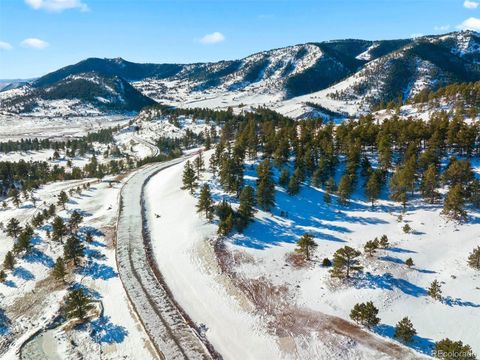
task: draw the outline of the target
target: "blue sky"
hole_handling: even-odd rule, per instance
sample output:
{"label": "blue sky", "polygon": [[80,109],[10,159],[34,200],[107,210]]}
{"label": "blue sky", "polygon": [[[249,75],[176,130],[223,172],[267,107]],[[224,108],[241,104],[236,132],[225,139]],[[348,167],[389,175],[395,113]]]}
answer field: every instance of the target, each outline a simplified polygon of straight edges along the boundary
{"label": "blue sky", "polygon": [[480,0],[251,0],[71,0],[0,0],[0,79],[36,77],[63,66],[77,62],[88,57],[118,57],[137,62],[198,62],[240,58],[258,51],[300,43],[345,38],[380,39],[403,38],[414,35],[442,33],[467,28],[480,31]]}

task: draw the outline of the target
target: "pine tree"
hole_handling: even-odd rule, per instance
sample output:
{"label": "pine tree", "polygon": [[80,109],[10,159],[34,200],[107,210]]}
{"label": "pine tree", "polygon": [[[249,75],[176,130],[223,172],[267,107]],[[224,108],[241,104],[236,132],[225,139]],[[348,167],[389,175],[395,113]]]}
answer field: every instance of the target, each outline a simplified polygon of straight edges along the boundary
{"label": "pine tree", "polygon": [[7,275],[4,270],[0,270],[0,283],[4,283],[6,281],[7,277]]}
{"label": "pine tree", "polygon": [[349,279],[352,272],[358,272],[362,270],[362,267],[359,262],[358,258],[361,254],[360,252],[348,246],[339,249],[334,253],[333,262],[333,267],[331,271],[331,276],[343,279]]}
{"label": "pine tree", "polygon": [[28,253],[32,248],[31,239],[32,235],[28,230],[26,231],[24,230],[19,236],[17,240],[14,245],[14,253],[18,254],[24,251]]}
{"label": "pine tree", "polygon": [[310,257],[312,253],[318,245],[316,243],[313,239],[313,235],[306,233],[297,241],[297,247],[295,251],[301,254],[305,257],[306,260],[310,260]]}
{"label": "pine tree", "polygon": [[193,168],[189,160],[188,159],[186,163],[185,163],[182,180],[183,181],[183,185],[182,189],[187,189],[189,190],[192,195],[197,185],[196,180],[197,182],[197,177]]}
{"label": "pine tree", "polygon": [[19,224],[21,223],[15,218],[11,218],[7,224],[6,231],[8,236],[12,237],[13,238],[17,238],[17,237],[20,233],[22,231],[22,227]]}
{"label": "pine tree", "polygon": [[378,248],[378,242],[377,242],[374,240],[368,240],[364,246],[364,252],[370,256],[373,256],[376,251]]}
{"label": "pine tree", "polygon": [[446,196],[442,213],[443,214],[455,220],[460,221],[465,221],[467,218],[467,214],[464,208],[464,196],[463,192],[462,185],[458,184],[450,188]]}
{"label": "pine tree", "polygon": [[12,188],[8,193],[8,196],[11,197],[12,197],[12,201],[15,206],[18,208],[21,202],[20,198],[20,194],[18,190],[16,188]]}
{"label": "pine tree", "polygon": [[257,170],[257,181],[256,198],[258,206],[262,209],[269,212],[275,203],[275,187],[273,179],[273,175],[269,160],[267,159],[258,165]]}
{"label": "pine tree", "polygon": [[453,341],[447,338],[435,343],[434,351],[436,355],[437,353],[437,357],[447,360],[475,360],[476,358],[475,354],[473,353],[472,348],[468,345],[464,345],[462,341]]}
{"label": "pine tree", "polygon": [[412,257],[408,258],[405,262],[406,265],[410,268],[415,265],[414,264]]}
{"label": "pine tree", "polygon": [[402,167],[397,167],[391,179],[390,184],[390,198],[395,201],[402,203],[404,209],[406,208],[407,200],[407,196],[408,186],[406,177]]}
{"label": "pine tree", "polygon": [[198,156],[195,158],[194,163],[196,174],[197,179],[200,179],[201,176],[201,172],[205,170],[205,165],[202,153],[201,151]]}
{"label": "pine tree", "polygon": [[289,171],[285,168],[284,167],[281,171],[279,178],[279,185],[283,186],[281,187],[287,188],[288,185],[290,180],[290,176]]}
{"label": "pine tree", "polygon": [[365,303],[357,303],[352,309],[350,314],[350,318],[354,321],[370,329],[378,324],[381,320],[377,317],[378,313],[378,309],[374,306],[373,302],[370,301]]}
{"label": "pine tree", "polygon": [[287,193],[291,196],[298,194],[300,190],[301,176],[301,170],[298,168],[296,168],[294,173],[292,177],[290,179],[288,184]]}
{"label": "pine tree", "polygon": [[234,220],[233,213],[230,213],[225,219],[221,219],[219,223],[219,226],[217,231],[219,235],[224,236],[228,236],[229,233],[233,230],[234,224]]}
{"label": "pine tree", "polygon": [[53,268],[52,273],[55,279],[60,280],[61,280],[63,283],[66,275],[66,270],[64,261],[62,257],[58,257]]}
{"label": "pine tree", "polygon": [[423,198],[428,199],[429,203],[433,204],[439,196],[437,189],[439,185],[438,182],[437,168],[436,168],[435,164],[430,164],[428,168],[423,175],[421,184],[420,188]]}
{"label": "pine tree", "polygon": [[240,202],[238,210],[239,220],[239,230],[241,231],[247,226],[249,222],[251,222],[254,216],[255,212],[255,195],[253,187],[249,186],[245,186],[242,190],[240,196]]}
{"label": "pine tree", "polygon": [[56,216],[53,221],[52,224],[52,233],[51,235],[53,240],[63,242],[63,237],[68,234],[67,233],[67,228],[63,220],[60,216]]}
{"label": "pine tree", "polygon": [[65,206],[69,199],[67,194],[66,192],[62,190],[58,196],[58,205],[62,206],[63,209],[65,209]]}
{"label": "pine tree", "polygon": [[382,235],[379,241],[379,247],[383,249],[386,249],[390,247],[389,239],[388,238],[386,234]]}
{"label": "pine tree", "polygon": [[346,205],[348,204],[348,200],[353,190],[352,177],[348,174],[344,174],[340,180],[337,191],[339,198],[339,203],[342,205]]}
{"label": "pine tree", "polygon": [[399,340],[406,344],[410,343],[411,342],[413,338],[417,333],[412,323],[409,319],[408,317],[405,317],[396,324],[394,337]]}
{"label": "pine tree", "polygon": [[476,247],[469,256],[468,259],[468,265],[475,269],[480,270],[480,246]]}
{"label": "pine tree", "polygon": [[213,219],[213,201],[212,199],[209,185],[205,183],[202,187],[198,201],[197,206],[197,212],[202,212],[204,213],[206,218],[210,221]]}
{"label": "pine tree", "polygon": [[434,280],[431,284],[428,290],[428,295],[434,299],[440,301],[442,300],[442,292],[440,283],[436,280]]}
{"label": "pine tree", "polygon": [[331,195],[328,189],[324,192],[323,196],[323,200],[325,204],[329,205],[331,202]]}
{"label": "pine tree", "polygon": [[405,224],[402,228],[403,232],[407,234],[410,233],[412,229],[411,228],[409,224]]}
{"label": "pine tree", "polygon": [[88,312],[93,309],[92,300],[90,296],[85,291],[83,288],[78,288],[73,290],[67,295],[65,303],[63,310],[65,315],[67,319],[74,319],[84,320]]}
{"label": "pine tree", "polygon": [[4,268],[8,270],[13,270],[14,267],[16,263],[16,260],[12,252],[10,251],[8,251],[5,256],[3,264]]}
{"label": "pine tree", "polygon": [[375,202],[378,198],[380,194],[381,190],[381,182],[379,173],[377,171],[373,171],[375,172],[372,172],[365,186],[365,193],[371,203],[373,208]]}
{"label": "pine tree", "polygon": [[84,256],[84,249],[83,245],[80,241],[77,236],[71,235],[67,240],[64,246],[64,259],[67,260],[73,260],[74,266],[78,265],[79,259],[80,258]]}
{"label": "pine tree", "polygon": [[79,226],[83,220],[83,215],[82,217],[81,213],[76,210],[74,210],[71,215],[69,222],[69,225],[70,231],[74,232],[78,230]]}

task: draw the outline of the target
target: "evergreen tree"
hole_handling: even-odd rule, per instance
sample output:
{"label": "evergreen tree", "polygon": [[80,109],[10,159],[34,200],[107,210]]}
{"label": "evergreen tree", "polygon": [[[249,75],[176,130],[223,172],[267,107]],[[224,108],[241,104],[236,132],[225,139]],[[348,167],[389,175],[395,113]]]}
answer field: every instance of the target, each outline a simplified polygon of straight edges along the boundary
{"label": "evergreen tree", "polygon": [[353,190],[352,177],[348,174],[344,174],[340,180],[337,191],[339,198],[339,203],[342,205],[346,205],[348,204],[348,200]]}
{"label": "evergreen tree", "polygon": [[71,232],[74,232],[78,230],[79,226],[83,220],[83,215],[82,217],[81,213],[76,210],[74,210],[71,215],[69,222],[69,227]]}
{"label": "evergreen tree", "polygon": [[442,292],[440,283],[436,280],[434,280],[431,284],[428,290],[428,295],[434,299],[440,301],[442,300]]}
{"label": "evergreen tree", "polygon": [[11,197],[12,197],[12,201],[15,206],[18,208],[21,202],[20,198],[20,194],[18,190],[15,188],[13,188],[9,191],[8,196]]}
{"label": "evergreen tree", "polygon": [[413,338],[417,333],[412,323],[409,319],[408,317],[405,317],[396,324],[394,337],[402,342],[407,344],[411,342]]}
{"label": "evergreen tree", "polygon": [[376,251],[378,248],[378,242],[374,240],[368,240],[364,246],[364,252],[370,256],[373,256]]}
{"label": "evergreen tree", "polygon": [[464,208],[464,196],[462,186],[463,185],[457,184],[450,188],[446,196],[442,213],[443,214],[455,220],[460,221],[465,221],[467,218],[467,214]]}
{"label": "evergreen tree", "polygon": [[16,260],[12,252],[10,251],[8,251],[5,256],[3,264],[4,268],[8,270],[13,270],[14,267],[16,263]]}
{"label": "evergreen tree", "polygon": [[63,310],[65,315],[67,319],[74,319],[84,320],[88,312],[93,309],[92,300],[90,296],[85,291],[83,288],[78,288],[73,290],[67,295],[65,303]]}
{"label": "evergreen tree", "polygon": [[358,272],[362,270],[362,267],[359,262],[358,258],[361,254],[360,252],[348,246],[344,246],[336,251],[333,258],[333,267],[331,271],[331,276],[343,279],[349,279],[352,272]]}
{"label": "evergreen tree", "polygon": [[83,257],[84,255],[84,247],[82,243],[80,242],[79,238],[73,235],[72,234],[67,240],[64,246],[64,259],[67,260],[72,260],[74,265],[77,266],[79,262],[79,258]]}
{"label": "evergreen tree", "polygon": [[255,195],[253,187],[249,186],[245,186],[242,190],[240,196],[240,202],[238,210],[239,220],[239,230],[241,231],[247,226],[249,222],[251,222],[254,216],[255,212]]}
{"label": "evergreen tree", "polygon": [[198,156],[195,158],[194,163],[196,174],[197,179],[200,179],[201,176],[201,172],[205,170],[205,165],[202,153],[201,151]]}
{"label": "evergreen tree", "polygon": [[7,275],[4,270],[0,270],[0,283],[4,283],[6,281],[7,277]]}
{"label": "evergreen tree", "polygon": [[411,228],[409,224],[405,224],[402,228],[403,232],[407,234],[410,233],[412,229]]}
{"label": "evergreen tree", "polygon": [[385,249],[389,248],[390,246],[389,240],[386,234],[382,235],[380,239],[378,244],[380,248]]}
{"label": "evergreen tree", "polygon": [[11,218],[7,224],[6,231],[8,236],[12,237],[13,238],[17,238],[17,237],[20,233],[22,231],[22,227],[20,226],[20,222],[15,218]]}
{"label": "evergreen tree", "polygon": [[66,192],[62,190],[58,196],[58,205],[62,206],[63,209],[65,209],[65,206],[69,199],[67,194]]}
{"label": "evergreen tree", "polygon": [[306,260],[310,260],[310,256],[315,249],[318,245],[316,243],[313,239],[313,235],[306,233],[297,241],[297,247],[295,251],[301,254],[305,257]]}
{"label": "evergreen tree", "polygon": [[373,302],[370,301],[365,303],[357,303],[352,309],[350,314],[350,318],[354,321],[370,329],[378,324],[381,320],[377,317],[378,313],[378,309],[374,306]]}
{"label": "evergreen tree", "polygon": [[473,353],[472,348],[468,345],[464,345],[462,341],[453,341],[447,338],[435,343],[434,351],[436,355],[437,353],[436,357],[446,360],[475,360],[476,358],[475,354]]}
{"label": "evergreen tree", "polygon": [[182,189],[187,189],[189,190],[192,195],[197,185],[196,180],[197,182],[197,177],[193,168],[189,160],[188,159],[186,163],[185,163],[182,180],[183,181],[183,185]]}
{"label": "evergreen tree", "polygon": [[221,219],[219,223],[219,226],[217,231],[219,235],[224,236],[228,236],[229,233],[233,230],[234,224],[234,220],[233,213],[230,213],[225,219]]}
{"label": "evergreen tree", "polygon": [[17,240],[14,245],[14,251],[17,255],[18,254],[24,251],[28,253],[32,248],[31,239],[32,236],[29,231],[24,230],[19,236]]}
{"label": "evergreen tree", "polygon": [[269,160],[267,159],[258,165],[257,170],[257,181],[256,198],[258,206],[262,209],[269,212],[275,203],[275,187],[273,179],[273,175]]}
{"label": "evergreen tree", "polygon": [[410,268],[415,265],[414,264],[412,257],[408,258],[405,262],[406,265]]}
{"label": "evergreen tree", "polygon": [[480,246],[476,247],[469,256],[468,259],[468,265],[477,270],[480,270]]}
{"label": "evergreen tree", "polygon": [[408,186],[406,177],[404,172],[401,167],[397,167],[395,172],[392,177],[390,183],[390,198],[395,201],[402,203],[404,209],[406,208],[407,200],[407,196]]}
{"label": "evergreen tree", "polygon": [[428,168],[423,175],[422,180],[420,187],[423,198],[427,199],[432,205],[439,196],[437,189],[438,188],[437,171],[435,164],[431,164]]}
{"label": "evergreen tree", "polygon": [[210,221],[213,219],[213,201],[212,199],[209,185],[205,183],[202,187],[197,205],[197,212],[202,212],[204,213],[206,218]]}
{"label": "evergreen tree", "polygon": [[280,185],[286,189],[290,181],[290,176],[289,172],[286,168],[282,168],[279,178],[279,185]]}
{"label": "evergreen tree", "polygon": [[64,261],[62,257],[58,257],[52,270],[52,274],[56,280],[61,280],[63,283],[66,275],[66,270]]}
{"label": "evergreen tree", "polygon": [[68,234],[67,228],[63,220],[60,216],[56,216],[53,221],[52,224],[52,238],[53,240],[63,242],[63,237]]}
{"label": "evergreen tree", "polygon": [[301,177],[300,172],[301,174],[301,170],[298,168],[296,168],[294,173],[292,177],[290,179],[288,184],[287,193],[291,196],[298,194],[300,190]]}
{"label": "evergreen tree", "polygon": [[375,172],[372,172],[365,186],[365,193],[371,203],[373,208],[375,202],[378,198],[380,194],[381,190],[381,181],[379,173],[377,171],[373,171]]}

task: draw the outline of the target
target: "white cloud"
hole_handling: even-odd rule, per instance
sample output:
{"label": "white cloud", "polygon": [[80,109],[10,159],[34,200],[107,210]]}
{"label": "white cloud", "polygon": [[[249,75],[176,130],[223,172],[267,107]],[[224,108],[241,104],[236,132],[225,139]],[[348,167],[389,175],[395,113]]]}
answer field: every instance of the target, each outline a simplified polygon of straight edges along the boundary
{"label": "white cloud", "polygon": [[24,39],[21,43],[21,46],[26,48],[39,49],[44,49],[49,46],[49,43],[43,40],[36,38],[26,38],[28,39]]}
{"label": "white cloud", "polygon": [[8,50],[12,49],[12,45],[7,42],[1,41],[0,42],[0,50]]}
{"label": "white cloud", "polygon": [[474,9],[478,8],[480,4],[478,2],[470,0],[465,0],[463,5],[464,5],[465,8],[470,9]]}
{"label": "white cloud", "polygon": [[469,30],[480,31],[480,18],[470,17],[457,26],[457,28],[464,30]]}
{"label": "white cloud", "polygon": [[219,43],[225,41],[226,38],[225,37],[222,33],[218,32],[214,32],[212,33],[204,36],[198,41],[203,44],[214,44]]}
{"label": "white cloud", "polygon": [[87,5],[80,0],[25,0],[25,3],[35,10],[43,9],[48,11],[55,12],[60,12],[67,9],[78,9],[81,11],[88,11],[89,9]]}
{"label": "white cloud", "polygon": [[446,31],[450,29],[450,25],[441,25],[439,26],[435,26],[434,29],[436,31]]}

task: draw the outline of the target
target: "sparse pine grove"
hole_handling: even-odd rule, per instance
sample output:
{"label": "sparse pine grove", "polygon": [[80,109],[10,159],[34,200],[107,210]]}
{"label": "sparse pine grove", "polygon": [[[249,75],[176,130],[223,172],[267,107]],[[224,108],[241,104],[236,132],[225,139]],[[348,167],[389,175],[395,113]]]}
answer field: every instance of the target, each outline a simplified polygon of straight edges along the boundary
{"label": "sparse pine grove", "polygon": [[[232,121],[225,121],[218,142],[208,144],[213,150],[206,167],[194,166],[187,162],[184,169],[183,188],[197,194],[199,214],[203,212],[206,219],[218,223],[218,234],[224,238],[234,231],[243,232],[254,219],[254,211],[259,210],[288,218],[288,211],[276,207],[276,192],[283,191],[294,198],[307,185],[322,189],[324,202],[328,205],[334,202],[347,209],[355,193],[361,193],[374,210],[379,202],[386,199],[394,201],[402,212],[413,209],[419,204],[441,205],[444,218],[460,225],[469,221],[469,208],[473,211],[480,205],[480,182],[475,177],[470,160],[478,156],[479,132],[478,125],[464,122],[461,112],[434,112],[428,121],[400,118],[394,115],[378,123],[371,114],[336,126],[321,120],[294,121],[265,109],[259,109],[255,112],[232,116]],[[377,238],[366,239],[362,250],[345,245],[332,254],[332,262],[327,257],[320,261],[315,256],[318,245],[313,234],[305,233],[295,238],[295,251],[311,264],[328,268],[332,279],[348,284],[361,274],[366,261],[375,261],[376,255],[392,247],[387,234],[379,234]],[[379,324],[378,311],[370,301],[352,308],[352,319],[370,329]],[[414,341],[416,331],[408,317],[403,317],[395,327],[395,338],[406,345]],[[196,182],[206,169],[219,184],[224,194],[214,200],[204,184],[198,189]],[[480,250],[476,248],[462,260],[474,269],[480,269]],[[426,292],[435,301],[443,301],[441,285],[436,279]],[[400,215],[398,220],[405,235],[415,234],[417,230]],[[245,184],[244,173],[246,168],[255,169],[256,178],[254,187]],[[404,261],[405,270],[415,271],[415,255]],[[204,211],[211,206],[216,210]]]}

